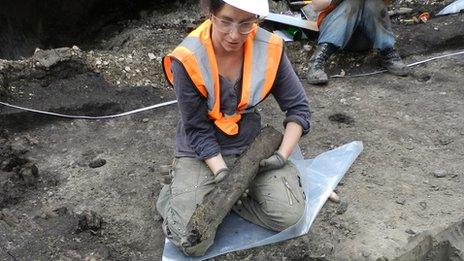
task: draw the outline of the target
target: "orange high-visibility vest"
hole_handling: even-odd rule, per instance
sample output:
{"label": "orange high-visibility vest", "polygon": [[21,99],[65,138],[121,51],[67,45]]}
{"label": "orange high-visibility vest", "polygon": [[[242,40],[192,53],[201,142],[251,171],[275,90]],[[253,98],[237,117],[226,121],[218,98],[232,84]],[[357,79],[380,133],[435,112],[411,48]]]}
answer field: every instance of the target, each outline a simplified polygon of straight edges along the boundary
{"label": "orange high-visibility vest", "polygon": [[210,20],[207,20],[185,38],[183,42],[170,53],[163,58],[163,68],[169,84],[173,85],[175,80],[170,67],[173,58],[181,62],[193,83],[203,97],[207,98],[208,114],[209,118],[214,121],[216,127],[226,134],[232,136],[238,134],[239,129],[238,124],[241,118],[241,114],[252,107],[256,106],[260,102],[268,95],[274,83],[282,55],[283,51],[283,41],[278,36],[258,27],[250,33],[244,43],[244,54],[241,98],[234,115],[224,115],[220,110],[220,85],[218,69],[211,38],[211,30],[212,24]]}
{"label": "orange high-visibility vest", "polygon": [[[338,5],[336,4],[331,3],[330,5],[325,8],[325,9],[321,11],[317,19],[317,24],[318,28],[319,28],[324,18],[334,10]],[[389,4],[390,0],[384,0],[385,4]]]}

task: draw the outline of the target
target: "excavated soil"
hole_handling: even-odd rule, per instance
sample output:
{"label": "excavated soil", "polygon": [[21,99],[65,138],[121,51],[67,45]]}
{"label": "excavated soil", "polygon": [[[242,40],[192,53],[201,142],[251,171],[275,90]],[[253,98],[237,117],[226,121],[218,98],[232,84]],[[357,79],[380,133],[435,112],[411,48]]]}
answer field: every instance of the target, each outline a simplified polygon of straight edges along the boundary
{"label": "excavated soil", "polygon": [[[320,87],[303,84],[312,104],[312,130],[300,143],[304,156],[311,157],[353,140],[362,140],[365,148],[337,188],[342,203],[327,202],[307,235],[281,243],[219,256],[219,260],[464,260],[464,103],[464,60],[463,55],[430,62],[413,68],[410,77],[400,77],[384,74],[366,77],[333,79],[328,86]],[[179,116],[176,104],[120,118],[105,120],[74,120],[36,114],[0,106],[0,260],[158,260],[162,257],[164,238],[161,228],[162,221],[154,207],[161,186],[157,180],[157,168],[171,162],[175,127]],[[0,60],[0,101],[47,111],[84,115],[108,115],[173,100],[174,94],[164,81],[160,65],[161,56],[175,47],[193,26],[201,21],[200,11],[189,5],[180,5],[177,12],[167,13],[151,12],[140,19],[127,22],[121,32],[104,32],[106,37],[91,50],[81,50],[78,46],[51,50],[37,50],[32,57],[16,61]],[[464,49],[464,15],[458,14],[432,19],[427,24],[405,25],[396,17],[394,28],[398,38],[398,48],[408,63]],[[379,69],[379,56],[374,53],[348,54],[336,54],[330,61],[329,70],[332,74],[367,72]],[[287,43],[287,52],[299,76],[304,81],[309,53],[302,47],[307,41]],[[269,98],[261,107],[263,122],[281,130],[283,116],[274,100]],[[410,6],[417,12],[429,10],[433,13],[442,8],[445,2],[433,2],[420,5],[414,2],[397,1],[393,7]]]}

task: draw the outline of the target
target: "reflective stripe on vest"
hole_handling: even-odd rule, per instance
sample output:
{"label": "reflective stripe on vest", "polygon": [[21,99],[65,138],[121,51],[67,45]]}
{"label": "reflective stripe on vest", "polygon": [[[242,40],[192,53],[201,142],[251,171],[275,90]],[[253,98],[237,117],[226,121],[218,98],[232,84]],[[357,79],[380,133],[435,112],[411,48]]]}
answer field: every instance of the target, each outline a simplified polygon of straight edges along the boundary
{"label": "reflective stripe on vest", "polygon": [[211,25],[211,21],[207,20],[191,33],[174,51],[163,58],[163,67],[168,82],[172,85],[175,79],[170,68],[172,59],[175,59],[182,63],[191,80],[203,97],[207,98],[208,114],[209,117],[221,131],[229,135],[234,135],[238,134],[238,123],[241,118],[241,114],[246,110],[256,105],[264,99],[269,93],[274,83],[283,50],[283,42],[278,36],[258,27],[249,34],[244,44],[244,54],[242,84],[242,90],[239,104],[236,109],[236,114],[229,116],[224,115],[220,110],[220,96],[219,75],[215,56],[210,35]]}

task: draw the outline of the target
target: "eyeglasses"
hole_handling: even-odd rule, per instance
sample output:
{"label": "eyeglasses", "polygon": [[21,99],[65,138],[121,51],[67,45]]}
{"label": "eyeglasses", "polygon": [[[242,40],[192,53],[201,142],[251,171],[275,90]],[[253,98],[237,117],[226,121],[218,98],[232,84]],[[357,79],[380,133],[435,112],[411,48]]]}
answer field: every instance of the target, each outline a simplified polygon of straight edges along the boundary
{"label": "eyeglasses", "polygon": [[231,33],[234,27],[237,28],[238,32],[241,34],[245,35],[250,33],[255,28],[257,21],[256,19],[251,20],[249,21],[245,21],[240,23],[220,18],[212,14],[212,17],[215,22],[214,24],[216,25],[217,30],[221,32],[226,34]]}

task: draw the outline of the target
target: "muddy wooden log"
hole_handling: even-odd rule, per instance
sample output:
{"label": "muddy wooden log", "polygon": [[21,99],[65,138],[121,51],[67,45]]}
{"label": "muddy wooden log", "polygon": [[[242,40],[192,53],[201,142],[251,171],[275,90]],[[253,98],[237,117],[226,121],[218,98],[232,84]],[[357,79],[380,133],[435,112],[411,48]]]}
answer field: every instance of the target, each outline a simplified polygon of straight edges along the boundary
{"label": "muddy wooden log", "polygon": [[218,184],[214,190],[205,196],[202,204],[198,205],[191,218],[187,227],[187,231],[190,231],[186,237],[182,239],[183,245],[197,248],[195,252],[202,256],[205,253],[209,244],[205,242],[213,242],[217,228],[222,221],[242,194],[249,186],[258,172],[260,160],[271,156],[278,148],[282,140],[282,134],[271,127],[265,127],[246,151],[241,156],[237,161],[234,167],[232,168],[228,177]]}

